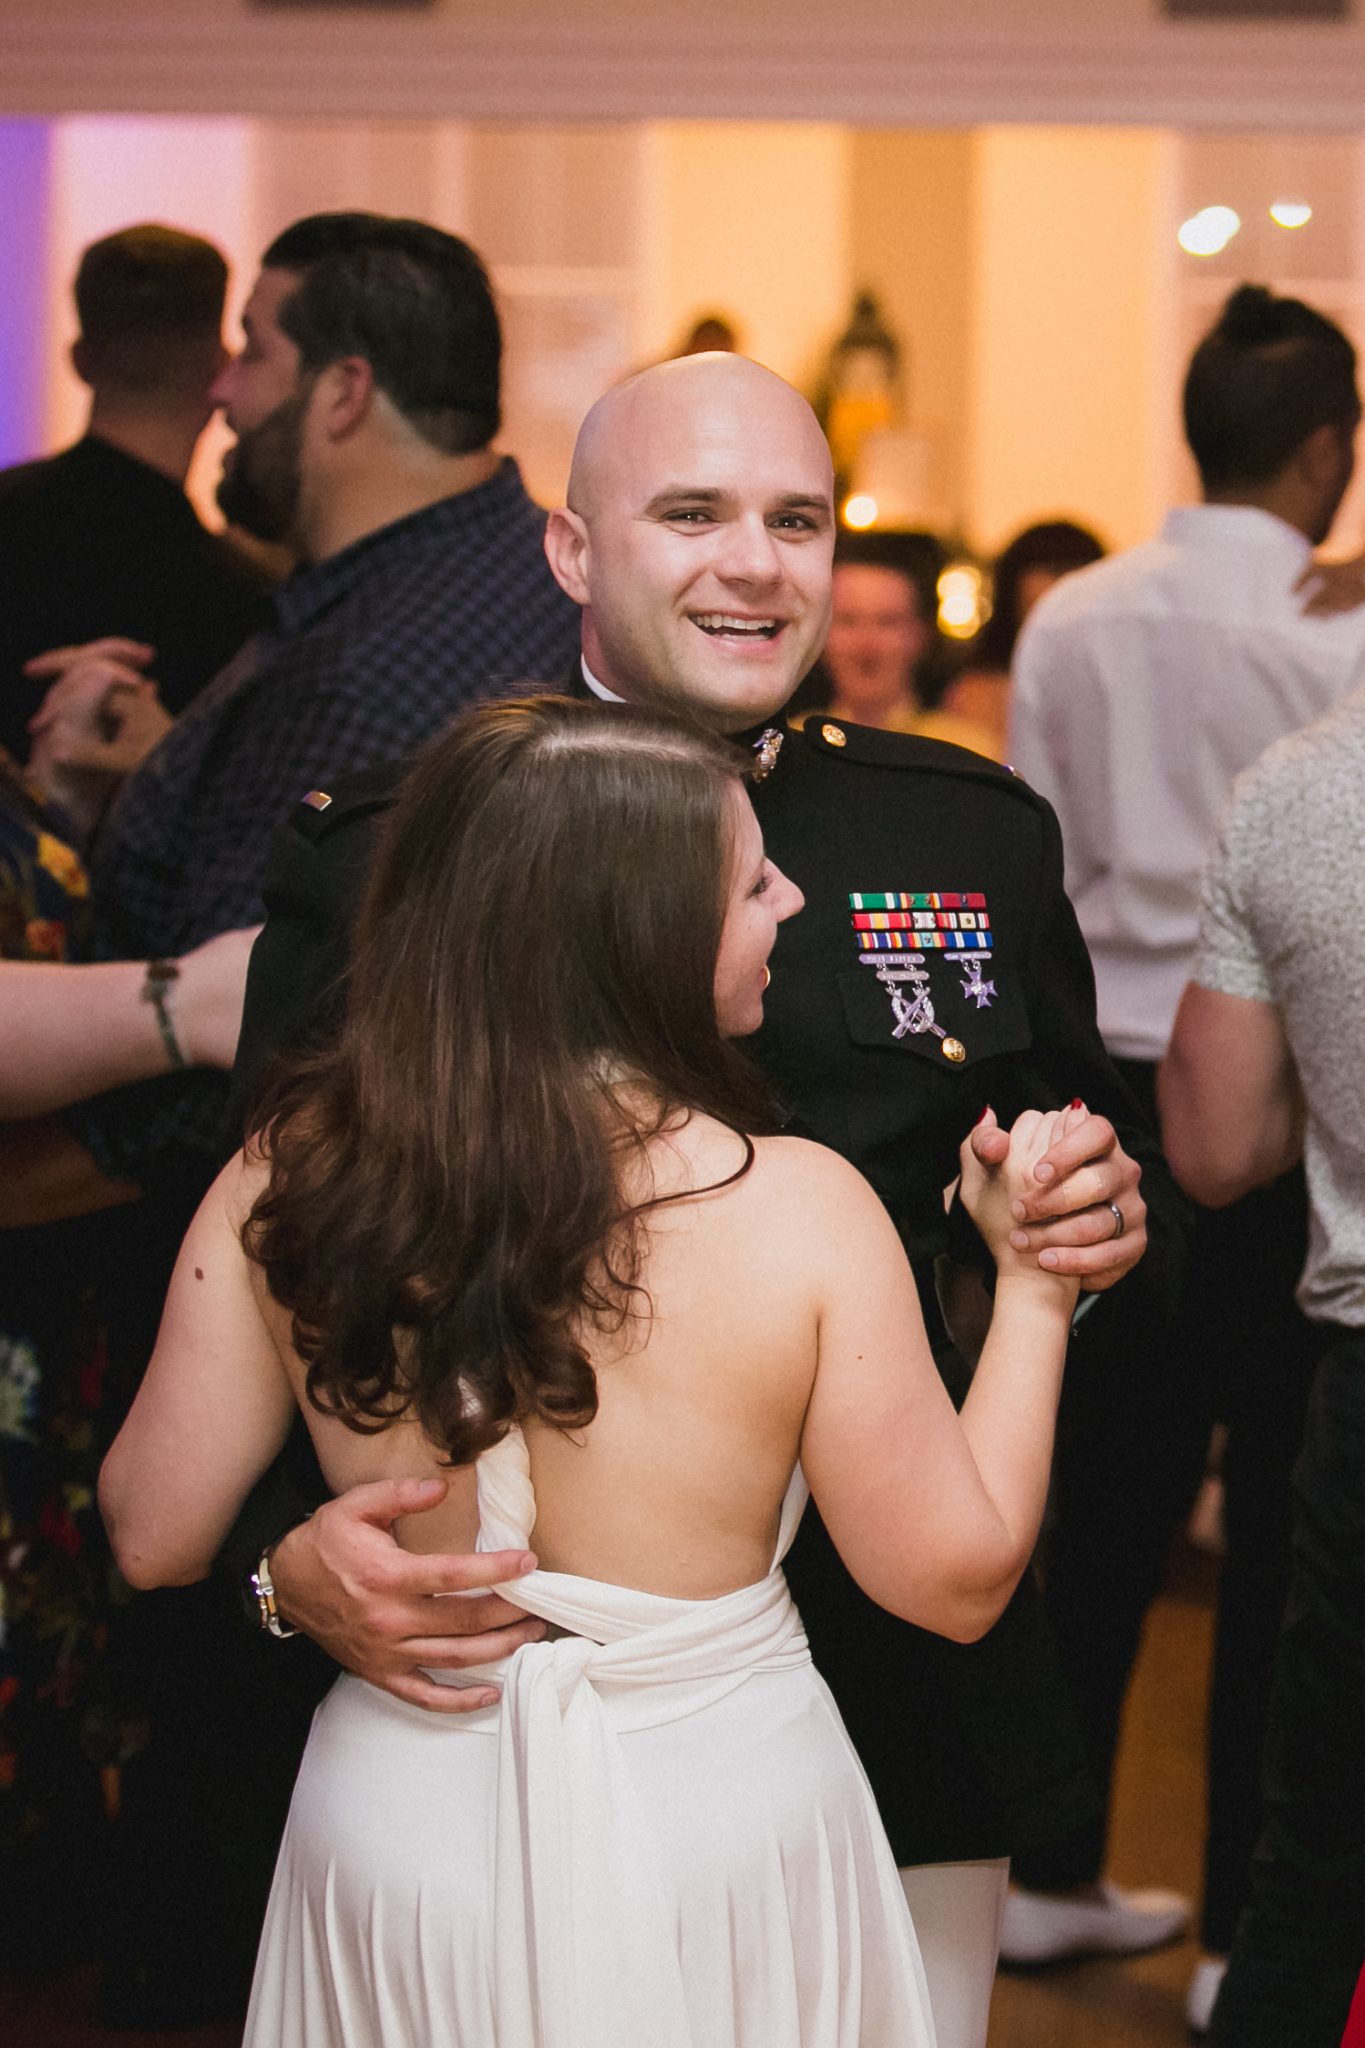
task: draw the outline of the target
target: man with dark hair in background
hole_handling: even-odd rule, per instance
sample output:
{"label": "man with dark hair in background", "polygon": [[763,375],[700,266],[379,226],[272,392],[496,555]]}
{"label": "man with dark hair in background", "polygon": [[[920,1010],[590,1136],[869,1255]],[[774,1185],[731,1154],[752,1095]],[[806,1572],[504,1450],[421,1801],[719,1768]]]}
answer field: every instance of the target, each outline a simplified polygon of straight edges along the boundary
{"label": "man with dark hair in background", "polygon": [[[227,459],[220,498],[228,517],[263,539],[286,542],[301,565],[275,595],[272,620],[190,706],[113,799],[92,864],[93,947],[99,957],[176,957],[185,931],[209,936],[258,918],[270,835],[310,789],[413,750],[485,689],[560,675],[577,650],[579,611],[554,581],[542,551],[546,515],[528,498],[515,463],[491,447],[500,423],[501,334],[493,295],[479,256],[460,240],[422,222],[353,213],[311,216],[272,242],[244,313],[245,347],[213,387],[237,440]],[[105,2014],[118,2024],[181,2024],[234,2011],[246,1984],[271,1857],[269,1781],[292,1768],[288,1721],[310,1713],[213,1618],[213,1593],[203,1587],[139,1597],[124,1619],[122,1660],[134,1706],[145,1701],[152,1741],[125,1769],[107,1950]],[[140,1253],[112,1322],[128,1362],[146,1364],[174,1254],[193,1208],[233,1141],[225,1117],[226,1081],[188,1072],[105,1094],[25,1138],[21,1157],[2,1178],[11,1222],[25,1220],[25,1198],[53,1217],[143,1189]]]}
{"label": "man with dark hair in background", "polygon": [[[1203,503],[1170,512],[1157,539],[1067,576],[1037,604],[1017,645],[1011,760],[1056,805],[1064,835],[1067,885],[1095,967],[1100,1029],[1117,1066],[1148,1105],[1196,949],[1200,876],[1231,781],[1271,743],[1327,712],[1363,673],[1365,617],[1305,617],[1297,589],[1351,479],[1360,410],[1354,349],[1339,328],[1308,305],[1244,284],[1192,356],[1184,393],[1185,432],[1200,472]],[[1160,1581],[1170,1540],[1197,1490],[1213,1420],[1228,1426],[1223,1465],[1227,1554],[1222,1570],[1209,1742],[1209,1827],[1200,1967],[1186,2009],[1192,2028],[1205,2029],[1245,1889],[1258,1820],[1258,1765],[1277,1626],[1287,1587],[1289,1482],[1315,1351],[1314,1334],[1293,1301],[1307,1235],[1303,1177],[1295,1172],[1217,1214],[1201,1212],[1182,1312],[1169,1329],[1134,1330],[1135,1367],[1124,1375],[1071,1373],[1064,1394],[1047,1590],[1049,1609],[1102,1779],[1111,1772],[1122,1700],[1146,1608]],[[1094,1950],[1135,1951],[1179,1932],[1185,1915],[1170,1894],[1138,1910],[1099,1882],[1104,1843],[1100,1831],[1018,1858],[1001,1952],[1033,1962]]]}
{"label": "man with dark hair in background", "polygon": [[[545,516],[527,496],[515,463],[491,447],[500,422],[501,328],[482,262],[464,242],[422,222],[337,213],[299,221],[272,242],[243,315],[245,346],[212,387],[237,438],[226,458],[219,499],[230,519],[262,539],[286,542],[301,565],[275,596],[273,622],[241,650],[114,797],[92,866],[94,949],[101,958],[179,955],[187,931],[206,937],[257,919],[269,834],[311,787],[410,751],[488,686],[559,675],[577,644],[577,611],[553,581],[541,550]],[[198,1073],[100,1098],[66,1121],[107,1180],[145,1185],[176,1167],[211,1174],[223,1145],[223,1088]]]}
{"label": "man with dark hair in background", "polygon": [[87,247],[74,280],[80,331],[71,360],[91,395],[86,435],[64,453],[0,472],[0,743],[21,758],[27,753],[27,724],[43,700],[47,679],[24,674],[24,664],[50,649],[120,635],[130,644],[120,652],[137,673],[150,662],[166,709],[179,712],[265,617],[268,580],[238,549],[202,526],[182,489],[196,446],[212,414],[211,388],[224,363],[221,329],[228,273],[222,254],[206,239],[148,223],[126,228]]}

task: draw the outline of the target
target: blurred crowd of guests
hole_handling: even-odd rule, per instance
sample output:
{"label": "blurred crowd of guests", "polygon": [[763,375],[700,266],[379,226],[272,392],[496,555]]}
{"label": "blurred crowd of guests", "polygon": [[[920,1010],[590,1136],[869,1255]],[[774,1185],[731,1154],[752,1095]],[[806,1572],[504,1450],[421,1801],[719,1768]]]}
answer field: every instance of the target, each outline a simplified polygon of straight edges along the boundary
{"label": "blurred crowd of guests", "polygon": [[[134,1601],[114,1574],[94,1510],[95,1471],[148,1354],[170,1257],[221,1148],[233,1047],[271,833],[305,792],[408,751],[497,681],[560,680],[577,658],[580,616],[544,564],[542,521],[498,435],[500,334],[483,266],[467,246],[422,225],[332,214],[297,224],[267,249],[236,358],[221,342],[226,266],[207,242],[161,227],[130,228],[87,250],[78,275],[75,367],[91,393],[88,431],[71,450],[0,474],[0,1113],[0,1891],[0,1967],[59,1966],[97,1938],[109,2020],[153,2024],[212,2016],[251,1953],[250,1887],[218,1851],[242,1783],[268,1770],[253,1723],[253,1661],[214,1587]],[[1084,526],[1054,518],[1020,532],[991,565],[988,623],[965,648],[938,627],[947,544],[931,534],[841,534],[825,653],[792,700],[794,717],[871,725],[1013,763],[1058,810],[1073,901],[1096,968],[1104,1042],[1155,1119],[1199,1213],[1190,1280],[1163,1328],[1135,1327],[1130,1355],[1067,1385],[1045,1594],[1098,1779],[1108,1791],[1125,1688],[1168,1550],[1199,1485],[1213,1423],[1225,1425],[1226,1538],[1210,1748],[1210,1853],[1191,2024],[1214,2028],[1223,2044],[1334,2042],[1365,1950],[1360,1409],[1365,1194],[1353,1083],[1365,976],[1357,867],[1365,618],[1355,569],[1303,590],[1350,476],[1359,410],[1351,345],[1321,314],[1248,286],[1234,296],[1192,363],[1185,415],[1205,502],[1174,513],[1156,541],[1113,558]],[[1105,1880],[1102,1822],[1017,1867],[1003,1950],[1019,1963],[1146,1948],[1183,1930],[1183,1901],[1121,1893]],[[231,537],[207,531],[183,492],[193,449],[216,406],[237,435],[221,491]],[[687,346],[733,346],[722,318],[708,315]]]}
{"label": "blurred crowd of guests", "polygon": [[836,545],[831,625],[822,658],[799,689],[792,705],[801,721],[818,711],[864,725],[945,741],[1003,762],[1008,754],[1010,666],[1019,631],[1036,602],[1063,574],[1100,559],[1106,550],[1093,534],[1069,520],[1032,524],[1010,540],[989,571],[990,607],[986,625],[967,643],[949,638],[940,624],[940,583],[954,558],[947,542],[928,532],[842,532]]}

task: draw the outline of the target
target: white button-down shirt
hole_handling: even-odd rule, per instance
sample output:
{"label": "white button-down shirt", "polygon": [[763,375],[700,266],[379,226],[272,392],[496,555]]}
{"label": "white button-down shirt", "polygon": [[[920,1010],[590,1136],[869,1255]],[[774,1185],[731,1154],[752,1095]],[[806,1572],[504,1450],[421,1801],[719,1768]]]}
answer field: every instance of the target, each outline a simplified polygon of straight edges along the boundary
{"label": "white button-down shirt", "polygon": [[1040,602],[1020,638],[1015,659],[1010,761],[1056,807],[1063,830],[1067,885],[1095,965],[1100,1029],[1111,1052],[1153,1062],[1165,1054],[1180,993],[1191,972],[1198,930],[1200,878],[1232,780],[1276,740],[1322,716],[1365,672],[1365,609],[1328,618],[1306,618],[1293,585],[1309,563],[1311,548],[1303,534],[1269,513],[1247,506],[1197,506],[1170,512],[1157,539],[1063,578]]}

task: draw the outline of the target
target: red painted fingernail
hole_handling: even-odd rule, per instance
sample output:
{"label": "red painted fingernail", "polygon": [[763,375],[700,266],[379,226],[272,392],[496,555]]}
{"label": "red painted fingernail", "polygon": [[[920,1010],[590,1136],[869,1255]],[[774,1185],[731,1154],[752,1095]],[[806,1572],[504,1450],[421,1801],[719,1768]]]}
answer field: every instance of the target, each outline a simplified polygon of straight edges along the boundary
{"label": "red painted fingernail", "polygon": [[983,1122],[990,1113],[990,1106],[988,1103],[980,1112],[974,1123],[974,1127]]}
{"label": "red painted fingernail", "polygon": [[1070,1109],[1074,1110],[1083,1107],[1083,1102],[1081,1098],[1073,1098],[1069,1106]]}

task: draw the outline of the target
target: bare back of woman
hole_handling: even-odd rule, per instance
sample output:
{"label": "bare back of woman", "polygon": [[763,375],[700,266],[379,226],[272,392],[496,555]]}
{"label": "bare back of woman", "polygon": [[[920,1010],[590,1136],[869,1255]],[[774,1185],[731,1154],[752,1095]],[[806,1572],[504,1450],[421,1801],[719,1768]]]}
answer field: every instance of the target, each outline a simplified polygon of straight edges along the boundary
{"label": "bare back of woman", "polygon": [[[649,1148],[655,1191],[676,1197],[651,1220],[640,1283],[648,1299],[614,1336],[589,1332],[588,1352],[598,1380],[599,1412],[586,1429],[564,1433],[530,1419],[524,1424],[538,1511],[532,1542],[541,1566],[687,1599],[710,1598],[763,1577],[772,1562],[782,1501],[798,1453],[802,1423],[815,1369],[817,1321],[810,1264],[810,1218],[802,1219],[782,1163],[809,1149],[789,1139],[758,1140],[754,1167],[740,1182],[689,1198],[683,1192],[722,1181],[744,1162],[735,1134],[705,1118],[696,1118]],[[327,1482],[335,1493],[367,1480],[440,1476],[453,1481],[445,1504],[398,1527],[404,1546],[434,1553],[470,1547],[478,1524],[470,1471],[451,1473],[439,1450],[411,1423],[365,1437],[303,1405]],[[304,1371],[289,1341],[289,1319],[257,1281],[261,1305],[297,1394],[303,1397]]]}

